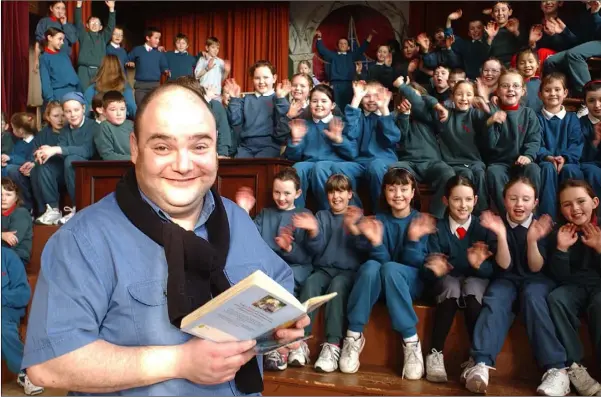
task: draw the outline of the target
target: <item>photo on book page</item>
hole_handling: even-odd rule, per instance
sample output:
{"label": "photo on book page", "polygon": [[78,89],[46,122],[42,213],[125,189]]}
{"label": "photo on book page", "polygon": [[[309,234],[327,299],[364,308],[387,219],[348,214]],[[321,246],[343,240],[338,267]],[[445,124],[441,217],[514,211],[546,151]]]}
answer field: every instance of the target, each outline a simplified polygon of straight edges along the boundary
{"label": "photo on book page", "polygon": [[307,340],[313,337],[310,334],[309,336],[301,337],[289,342],[285,343],[280,343],[276,340],[265,340],[260,342],[258,341],[254,348],[257,355],[265,355],[280,348],[285,347],[298,342]]}

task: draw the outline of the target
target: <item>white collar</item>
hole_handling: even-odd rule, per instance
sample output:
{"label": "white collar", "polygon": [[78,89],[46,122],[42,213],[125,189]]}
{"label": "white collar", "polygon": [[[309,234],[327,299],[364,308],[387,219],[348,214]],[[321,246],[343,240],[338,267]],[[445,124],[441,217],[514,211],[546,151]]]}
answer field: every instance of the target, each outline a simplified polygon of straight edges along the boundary
{"label": "white collar", "polygon": [[34,135],[31,135],[27,137],[22,139],[24,142],[29,143],[34,139]]}
{"label": "white collar", "polygon": [[95,119],[95,121],[97,124],[101,124],[103,122],[101,120],[97,119]]}
{"label": "white collar", "polygon": [[471,214],[468,219],[464,224],[460,224],[457,222],[449,215],[449,223],[450,229],[455,236],[459,237],[457,230],[459,227],[463,227],[467,232],[471,224],[472,218]]}
{"label": "white collar", "polygon": [[346,52],[339,52],[341,51],[337,52],[339,56],[340,55],[345,55],[348,53]]}
{"label": "white collar", "polygon": [[551,120],[551,118],[555,116],[562,120],[564,119],[567,113],[564,106],[562,104],[561,109],[557,114],[554,114],[548,111],[544,108],[542,110],[542,114],[547,120]]}
{"label": "white collar", "polygon": [[333,119],[333,115],[331,112],[329,115],[320,120],[318,119],[313,118],[313,120],[316,124],[320,122],[320,121],[326,124],[327,124]]}
{"label": "white collar", "polygon": [[382,114],[380,110],[379,109],[374,112],[369,112],[365,110],[363,110],[365,117],[367,117],[372,113],[373,113],[379,116],[382,116]]}
{"label": "white collar", "polygon": [[601,121],[601,120],[596,118],[597,117],[592,116],[589,112],[588,117],[589,119],[593,125],[595,125]]}
{"label": "white collar", "polygon": [[376,65],[382,66],[386,64],[384,63],[376,62]]}
{"label": "white collar", "polygon": [[173,52],[177,54],[178,53],[186,54],[189,52],[185,51],[182,51],[176,50]]}
{"label": "white collar", "polygon": [[111,41],[110,44],[111,45],[115,48],[120,48],[120,45],[118,44],[116,44]]}
{"label": "white collar", "polygon": [[[86,119],[85,115],[82,119],[82,121],[78,127],[74,129],[78,129],[82,127],[86,120]],[[74,128],[70,125],[69,126],[69,127],[72,131]]]}
{"label": "white collar", "polygon": [[273,95],[275,91],[273,89],[263,94],[256,92],[253,94],[258,98],[262,96],[268,96]]}
{"label": "white collar", "polygon": [[[531,212],[530,216],[520,225],[527,229],[529,228],[533,220],[533,215]],[[521,224],[514,223],[514,222],[510,220],[509,215],[506,215],[506,218],[508,223],[512,229],[514,229],[518,226]]]}
{"label": "white collar", "polygon": [[149,52],[153,50],[153,48],[151,47],[146,43],[145,42],[144,46],[147,52]]}
{"label": "white collar", "polygon": [[482,42],[482,37],[481,39],[477,39],[476,41],[476,39],[472,39],[472,43],[477,42]]}

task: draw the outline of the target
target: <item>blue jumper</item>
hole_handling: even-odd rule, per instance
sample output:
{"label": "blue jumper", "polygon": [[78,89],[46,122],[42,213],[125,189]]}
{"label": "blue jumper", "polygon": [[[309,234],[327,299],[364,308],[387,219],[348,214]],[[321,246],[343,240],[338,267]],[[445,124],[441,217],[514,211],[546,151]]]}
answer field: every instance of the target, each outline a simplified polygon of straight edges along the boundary
{"label": "blue jumper", "polygon": [[122,47],[115,48],[109,41],[108,45],[106,47],[106,55],[113,55],[117,56],[121,64],[124,71],[125,71],[125,65],[128,61],[128,54],[126,50]]}
{"label": "blue jumper", "polygon": [[22,139],[18,139],[15,143],[12,151],[8,154],[10,158],[8,164],[20,166],[29,161],[33,161],[34,141],[34,136],[29,142]]}
{"label": "blue jumper", "polygon": [[446,37],[454,35],[456,41],[452,45],[453,51],[460,56],[463,63],[463,68],[466,73],[467,78],[474,79],[480,76],[480,70],[483,64],[488,57],[490,47],[488,44],[486,35],[484,34],[480,40],[472,40],[470,37],[465,39],[457,35],[455,36],[452,28],[447,28],[444,32]]}
{"label": "blue jumper", "polygon": [[155,49],[148,51],[144,45],[142,45],[134,48],[128,55],[128,62],[134,62],[136,67],[135,72],[135,81],[152,82],[159,82],[163,73],[168,70],[167,60],[165,54]]}
{"label": "blue jumper", "polygon": [[58,140],[58,144],[61,148],[63,158],[72,155],[81,157],[85,159],[91,159],[95,152],[94,139],[94,134],[99,125],[93,120],[85,117],[85,121],[81,127],[73,129],[68,125],[62,128]]}
{"label": "blue jumper", "polygon": [[40,57],[40,74],[42,89],[42,96],[45,102],[56,100],[61,101],[63,94],[80,90],[80,84],[79,79],[72,65],[71,60],[66,52],[52,53],[46,51]]}
{"label": "blue jumper", "polygon": [[196,58],[186,52],[169,51],[165,54],[167,61],[168,67],[170,71],[170,75],[169,80],[174,80],[179,77],[191,75],[193,74],[197,62]]}

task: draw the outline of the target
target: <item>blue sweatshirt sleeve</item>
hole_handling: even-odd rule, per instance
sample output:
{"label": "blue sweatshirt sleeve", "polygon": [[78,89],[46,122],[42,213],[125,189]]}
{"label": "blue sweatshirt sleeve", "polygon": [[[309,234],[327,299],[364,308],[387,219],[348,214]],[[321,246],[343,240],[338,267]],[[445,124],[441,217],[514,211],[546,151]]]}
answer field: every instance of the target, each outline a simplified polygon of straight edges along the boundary
{"label": "blue sweatshirt sleeve", "polygon": [[346,122],[343,134],[345,135],[350,139],[355,141],[359,139],[361,135],[361,118],[362,110],[359,108],[355,108],[349,105],[346,105],[345,112],[345,116]]}
{"label": "blue sweatshirt sleeve", "polygon": [[236,126],[243,125],[244,121],[244,98],[231,98],[228,108],[229,111],[228,114],[231,126]]}
{"label": "blue sweatshirt sleeve", "polygon": [[578,164],[582,155],[584,145],[584,141],[582,132],[580,126],[580,122],[575,114],[567,114],[570,118],[568,126],[568,147],[560,151],[560,155],[566,158],[566,162],[573,164]]}
{"label": "blue sweatshirt sleeve", "polygon": [[359,47],[352,52],[352,58],[355,62],[360,60],[362,56],[367,50],[369,46],[370,42],[366,40],[364,40],[360,47]]}
{"label": "blue sweatshirt sleeve", "polygon": [[110,12],[109,10],[109,14],[107,24],[104,28],[102,32],[103,38],[105,43],[109,43],[110,40],[112,36],[112,34],[116,24],[116,11]]}
{"label": "blue sweatshirt sleeve", "polygon": [[285,153],[286,158],[291,161],[298,162],[302,161],[304,151],[306,147],[306,139],[304,138],[297,144],[293,144],[291,139],[289,139],[287,145]]}
{"label": "blue sweatshirt sleeve", "polygon": [[399,141],[401,137],[401,133],[394,120],[394,116],[395,115],[391,114],[387,116],[382,116],[378,118],[377,125],[378,132],[377,137],[381,147],[386,148],[394,148]]}
{"label": "blue sweatshirt sleeve", "polygon": [[342,158],[349,161],[354,161],[354,160],[358,154],[356,142],[349,139],[343,133],[343,140],[341,143],[337,143],[331,142],[332,146],[337,154]]}
{"label": "blue sweatshirt sleeve", "polygon": [[36,41],[41,43],[45,38],[44,36],[46,29],[46,18],[42,18],[36,25],[35,34]]}
{"label": "blue sweatshirt sleeve", "polygon": [[166,53],[161,53],[159,64],[161,72],[162,73],[164,73],[169,70],[169,67],[166,55],[164,54]]}
{"label": "blue sweatshirt sleeve", "polygon": [[316,40],[316,47],[318,52],[325,61],[330,62],[331,62],[334,57],[336,54],[336,52],[330,50],[326,48],[326,47],[323,43],[322,38],[321,40],[320,38]]}
{"label": "blue sweatshirt sleeve", "polygon": [[412,105],[411,109],[411,113],[416,119],[424,122],[430,124],[431,124],[435,121],[432,116],[432,112],[427,105],[426,98],[416,93],[412,87],[408,85],[404,84],[399,87],[399,91],[403,97],[405,97]]}
{"label": "blue sweatshirt sleeve", "polygon": [[3,277],[8,277],[9,281],[5,286],[3,282],[1,293],[2,301],[2,306],[18,309],[25,308],[30,300],[31,292],[24,265],[16,253],[9,248],[2,247],[1,251],[2,257],[2,270],[8,273]]}
{"label": "blue sweatshirt sleeve", "polygon": [[428,241],[428,236],[424,236],[418,242],[412,241],[407,239],[404,244],[404,249],[401,256],[403,264],[420,269],[423,267],[425,260]]}
{"label": "blue sweatshirt sleeve", "polygon": [[327,241],[326,231],[328,230],[330,226],[327,218],[322,215],[323,210],[317,213],[316,218],[318,222],[319,228],[319,232],[317,236],[313,238],[308,235],[305,241],[306,249],[307,247],[308,252],[314,256],[317,255],[321,255],[324,251],[326,247]]}
{"label": "blue sweatshirt sleeve", "polygon": [[370,254],[370,258],[377,261],[382,264],[389,262],[392,260],[388,249],[384,243],[381,244],[377,246],[373,247],[372,248]]}
{"label": "blue sweatshirt sleeve", "polygon": [[[69,146],[66,135],[61,133],[58,140],[58,145],[61,149],[62,153],[62,156],[75,155],[82,157],[85,159],[89,159],[93,156],[95,148],[94,143],[94,134],[90,133],[86,134],[85,139],[82,145],[73,146]],[[89,120],[86,122],[93,122],[95,121]]]}
{"label": "blue sweatshirt sleeve", "polygon": [[126,106],[127,116],[133,119],[135,116],[137,111],[137,107],[134,96],[133,91],[127,83],[123,94],[126,104]]}
{"label": "blue sweatshirt sleeve", "polygon": [[51,84],[50,74],[46,61],[44,57],[40,57],[39,68],[42,90],[42,96],[45,102],[49,102],[55,99],[53,90]]}
{"label": "blue sweatshirt sleeve", "polygon": [[72,47],[78,40],[78,33],[76,28],[73,24],[66,22],[68,23],[66,23],[62,25],[62,29],[65,35],[65,39],[69,44]]}

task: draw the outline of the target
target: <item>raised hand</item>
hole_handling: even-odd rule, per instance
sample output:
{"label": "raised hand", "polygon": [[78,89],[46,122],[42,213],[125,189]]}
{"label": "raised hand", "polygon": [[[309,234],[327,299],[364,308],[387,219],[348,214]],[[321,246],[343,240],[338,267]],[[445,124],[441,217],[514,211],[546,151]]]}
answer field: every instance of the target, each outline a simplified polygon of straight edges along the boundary
{"label": "raised hand", "polygon": [[307,231],[310,237],[314,238],[318,235],[319,231],[319,225],[317,220],[311,213],[307,212],[304,212],[296,214],[292,217],[292,223],[295,228],[302,229]]}
{"label": "raised hand", "polygon": [[493,10],[491,9],[493,8],[487,8],[482,10],[482,14],[487,15],[492,15]]}
{"label": "raised hand", "polygon": [[519,20],[516,18],[510,18],[507,23],[506,25],[506,29],[510,32],[516,35],[519,33]]}
{"label": "raised hand", "polygon": [[507,115],[508,114],[504,111],[500,110],[496,112],[488,119],[489,123],[489,125],[494,124],[492,123],[502,124],[506,121]]}
{"label": "raised hand", "polygon": [[[409,77],[405,78],[404,76],[400,76],[393,82],[393,86],[397,88],[404,84],[408,84]],[[405,80],[407,80],[407,83],[405,83]]]}
{"label": "raised hand", "polygon": [[294,227],[291,225],[280,228],[279,235],[275,237],[275,242],[283,251],[288,252],[292,252],[292,244],[294,240],[293,231],[294,233]]}
{"label": "raised hand", "polygon": [[543,25],[541,24],[536,24],[531,27],[529,37],[529,43],[531,47],[534,47],[538,41],[542,38],[543,34]]}
{"label": "raised hand", "polygon": [[296,145],[300,143],[306,134],[307,132],[307,126],[305,120],[301,119],[294,119],[289,122],[289,127],[291,131],[291,140],[292,144]]}
{"label": "raised hand", "polygon": [[528,157],[522,155],[518,157],[515,163],[517,165],[524,166],[529,164],[533,161]]}
{"label": "raised hand", "polygon": [[588,1],[588,5],[590,6],[589,12],[592,14],[596,14],[597,13],[601,10],[601,1]]}
{"label": "raised hand", "polygon": [[367,92],[366,85],[365,81],[354,81],[353,84],[353,90],[355,98],[359,99],[363,99]]}
{"label": "raised hand", "polygon": [[486,25],[484,29],[488,36],[490,41],[491,40],[495,38],[494,37],[498,34],[499,28],[497,23],[491,21]]}
{"label": "raised hand", "polygon": [[484,211],[480,216],[480,222],[481,226],[489,230],[498,236],[506,234],[506,228],[504,223],[501,217],[493,214],[491,211]]}
{"label": "raised hand", "polygon": [[276,93],[276,97],[280,98],[284,98],[288,96],[292,88],[291,83],[289,80],[286,79],[281,82],[277,84],[275,92]]}
{"label": "raised hand", "polygon": [[557,249],[565,252],[573,245],[577,242],[578,238],[577,230],[577,226],[573,224],[569,223],[562,226],[559,230],[557,234]]}
{"label": "raised hand", "polygon": [[294,119],[300,116],[303,110],[303,104],[299,101],[293,99],[290,104],[289,111],[288,109],[287,117],[290,119]]}
{"label": "raised hand", "polygon": [[224,84],[224,88],[223,89],[229,93],[231,97],[236,98],[240,97],[241,92],[241,88],[240,87],[235,80],[236,79],[230,78],[232,79],[226,79]]}
{"label": "raised hand", "polygon": [[398,112],[403,113],[410,113],[411,109],[411,104],[405,97],[399,104],[397,107]]}
{"label": "raised hand", "polygon": [[383,230],[384,232],[383,224],[373,216],[368,217],[364,217],[358,222],[357,226],[359,230],[370,242],[372,246],[376,247],[382,244],[383,238]]}
{"label": "raised hand", "polygon": [[436,232],[436,219],[432,215],[423,213],[413,219],[409,227],[407,235],[410,241],[419,241],[423,237],[427,235],[432,234]]}
{"label": "raised hand", "polygon": [[448,19],[452,21],[454,21],[460,19],[462,16],[462,10],[460,9],[457,10],[448,15]]}
{"label": "raised hand", "polygon": [[110,10],[114,10],[115,6],[115,1],[105,1],[105,3]]}
{"label": "raised hand", "polygon": [[490,114],[491,110],[489,105],[483,98],[479,96],[475,96],[473,99],[472,105],[473,107],[482,111],[487,114]]}
{"label": "raised hand", "polygon": [[225,75],[228,75],[231,71],[231,62],[228,60],[224,60],[224,71]]}
{"label": "raised hand", "polygon": [[353,206],[348,206],[346,211],[344,214],[344,218],[343,223],[346,231],[353,235],[357,235],[361,234],[361,233],[356,223],[363,217],[363,211],[359,207]]}
{"label": "raised hand", "polygon": [[440,253],[436,253],[428,256],[424,265],[428,269],[429,269],[434,273],[436,277],[440,278],[444,276],[450,272],[453,268],[449,263],[446,256]]}
{"label": "raised hand", "polygon": [[387,88],[383,87],[378,87],[377,92],[377,103],[379,110],[383,113],[388,110],[388,107],[390,102],[392,98],[392,94]]}
{"label": "raised hand", "polygon": [[475,242],[467,251],[467,259],[470,265],[474,269],[479,270],[482,263],[490,257],[492,253],[489,249],[488,245],[483,242]]}
{"label": "raised hand", "polygon": [[589,247],[594,249],[597,253],[601,254],[601,229],[596,225],[590,223],[583,226],[582,230],[584,234],[581,239],[583,243]]}
{"label": "raised hand", "polygon": [[419,66],[419,60],[418,58],[414,58],[409,62],[408,71],[409,75],[410,74],[416,71]]}
{"label": "raised hand", "polygon": [[448,120],[449,112],[442,104],[439,103],[434,106],[434,109],[437,113],[440,122],[444,123]]}
{"label": "raised hand", "polygon": [[391,66],[392,64],[393,59],[392,54],[388,54],[385,59],[385,62],[384,62],[386,66]]}
{"label": "raised hand", "polygon": [[478,77],[475,82],[477,95],[483,98],[489,98],[490,96],[490,89],[483,81],[480,77]]}
{"label": "raised hand", "polygon": [[316,30],[315,32],[315,36],[319,39],[323,38],[322,37],[322,34],[320,30]]}
{"label": "raised hand", "polygon": [[357,61],[356,63],[355,61],[355,66],[356,74],[359,75],[361,74],[362,70],[362,66],[363,66],[361,61]]}
{"label": "raised hand", "polygon": [[324,134],[333,142],[339,144],[343,142],[343,138],[342,134],[344,127],[344,122],[339,117],[334,117],[330,122],[327,129],[324,130]]}
{"label": "raised hand", "polygon": [[248,213],[250,213],[250,210],[255,206],[256,200],[252,189],[248,187],[241,187],[236,193],[235,197],[235,201],[237,205],[244,209]]}
{"label": "raised hand", "polygon": [[416,42],[423,50],[428,50],[430,44],[429,39],[426,33],[424,32],[423,32],[417,35]]}
{"label": "raised hand", "polygon": [[537,220],[533,220],[531,225],[528,230],[527,237],[528,241],[536,242],[545,237],[552,231],[553,226],[553,222],[552,218],[548,215],[544,214]]}

